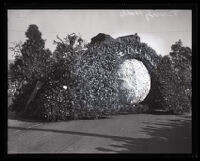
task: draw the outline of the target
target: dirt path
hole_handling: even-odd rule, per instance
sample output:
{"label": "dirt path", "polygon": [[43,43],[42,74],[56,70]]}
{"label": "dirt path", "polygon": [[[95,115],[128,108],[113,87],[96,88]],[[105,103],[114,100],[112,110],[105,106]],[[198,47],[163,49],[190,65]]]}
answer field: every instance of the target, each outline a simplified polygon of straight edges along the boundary
{"label": "dirt path", "polygon": [[119,115],[108,119],[94,120],[62,121],[51,123],[29,122],[20,121],[9,119],[8,122],[8,153],[191,153],[191,116],[186,115],[182,116],[166,115],[134,114],[136,115]]}

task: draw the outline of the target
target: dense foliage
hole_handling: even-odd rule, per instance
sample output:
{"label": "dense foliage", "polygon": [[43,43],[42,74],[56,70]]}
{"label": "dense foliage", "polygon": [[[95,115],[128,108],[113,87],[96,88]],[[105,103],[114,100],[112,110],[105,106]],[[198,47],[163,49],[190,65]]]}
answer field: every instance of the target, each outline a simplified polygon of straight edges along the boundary
{"label": "dense foliage", "polygon": [[157,109],[162,109],[167,112],[175,113],[179,113],[188,112],[191,110],[192,106],[191,107],[192,87],[192,79],[191,74],[192,76],[191,68],[192,70],[191,64],[192,52],[190,48],[182,46],[182,43],[179,39],[179,41],[172,45],[172,50],[170,53],[170,55],[164,56],[159,64],[157,69],[154,74],[154,83],[157,85],[152,89],[156,95],[152,95],[152,102],[150,102],[152,110]]}
{"label": "dense foliage", "polygon": [[[188,110],[191,106],[190,102],[191,96],[191,49],[187,47],[183,47],[181,41],[172,45],[172,51],[169,56],[162,57],[156,54],[155,50],[144,43],[140,42],[140,38],[137,34],[121,37],[114,39],[108,35],[101,33],[91,39],[91,43],[85,44],[80,35],[72,34],[62,38],[58,36],[55,42],[56,48],[53,53],[44,47],[46,41],[42,39],[41,34],[36,25],[30,25],[26,33],[27,40],[21,45],[19,44],[11,49],[18,52],[15,58],[15,63],[10,65],[12,81],[20,84],[16,90],[13,101],[12,110],[44,119],[55,121],[58,119],[65,120],[70,119],[97,118],[122,112],[132,112],[136,113],[147,112],[149,108],[151,109],[161,108],[167,111],[171,111],[177,113]],[[125,59],[136,59],[142,61],[148,70],[151,76],[151,89],[147,98],[142,104],[136,105],[126,105],[119,101],[119,92],[117,80],[117,71],[119,66]]]}
{"label": "dense foliage", "polygon": [[[25,42],[22,44],[17,44],[13,47],[11,47],[11,50],[15,52],[15,54],[16,54],[14,63],[10,65],[11,79],[12,82],[16,82],[20,84],[20,88],[17,89],[13,102],[12,109],[16,111],[23,111],[25,108],[24,104],[26,104],[26,103],[34,89],[37,82],[46,80],[51,70],[50,69],[50,65],[52,61],[51,54],[50,50],[44,48],[45,44],[45,40],[43,40],[41,36],[42,36],[41,33],[36,25],[29,25],[29,26],[25,34],[27,38]],[[27,87],[30,86],[30,89]],[[27,84],[26,86],[24,85]]]}
{"label": "dense foliage", "polygon": [[77,114],[81,117],[92,117],[96,118],[101,117],[107,114],[113,114],[119,110],[118,91],[117,79],[116,74],[117,67],[120,62],[120,60],[113,50],[113,48],[109,44],[105,44],[101,43],[103,44],[95,45],[91,46],[77,61],[74,65],[74,72],[73,74],[76,78],[74,83],[75,83],[72,89],[74,92],[74,101],[72,105],[73,109],[75,109]]}
{"label": "dense foliage", "polygon": [[[118,56],[113,52],[107,53],[104,45],[96,45],[90,46],[88,50],[81,50],[78,52],[76,52],[77,47],[67,41],[63,44],[64,40],[60,40],[60,42],[57,42],[58,45],[54,53],[57,62],[54,66],[56,71],[52,71],[52,79],[48,82],[37,96],[37,100],[39,100],[42,107],[44,116],[49,119],[70,119],[93,118],[97,118],[112,114],[119,110],[118,93],[116,78],[115,74],[119,60]],[[108,44],[107,48],[110,46]],[[72,50],[65,50],[70,49]]]}
{"label": "dense foliage", "polygon": [[25,34],[27,38],[27,40],[22,44],[17,44],[11,49],[15,50],[15,48],[19,48],[18,52],[16,55],[14,64],[10,64],[10,69],[14,80],[18,80],[20,82],[24,80],[29,81],[37,79],[37,80],[45,78],[49,70],[48,69],[48,64],[51,54],[50,50],[44,48],[45,44],[45,40],[43,40],[41,36],[42,36],[41,33],[36,25],[30,25],[28,29]]}
{"label": "dense foliage", "polygon": [[[118,93],[119,95],[116,72],[118,65],[124,60],[134,58],[142,60],[150,71],[154,69],[158,63],[159,58],[153,49],[152,49],[145,44],[140,42],[140,38],[136,35],[114,39],[108,35],[100,34],[93,38],[90,44],[86,45],[82,45],[83,39],[79,36],[75,34],[68,35],[62,39],[57,36],[58,41],[53,41],[57,46],[53,54],[44,49],[44,42],[41,37],[41,34],[36,26],[30,25],[26,33],[28,39],[22,46],[21,51],[21,55],[16,56],[16,60],[13,66],[11,66],[11,71],[15,70],[16,77],[22,75],[21,80],[27,80],[28,84],[19,90],[15,98],[13,105],[13,110],[18,111],[26,109],[24,112],[50,120],[64,119],[91,118],[96,118],[116,113],[123,109],[123,104],[119,100]],[[44,83],[39,91],[36,91],[38,82]],[[132,109],[135,107],[129,107],[127,111]],[[35,36],[31,32],[36,32]],[[23,70],[18,70],[18,66]],[[30,104],[26,104],[30,101]]]}

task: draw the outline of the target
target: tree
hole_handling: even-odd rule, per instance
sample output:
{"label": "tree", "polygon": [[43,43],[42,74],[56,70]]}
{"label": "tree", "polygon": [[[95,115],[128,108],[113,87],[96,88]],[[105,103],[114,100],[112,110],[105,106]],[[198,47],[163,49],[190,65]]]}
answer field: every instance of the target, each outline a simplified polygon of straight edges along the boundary
{"label": "tree", "polygon": [[37,94],[35,102],[35,106],[39,106],[40,108],[36,115],[41,115],[41,117],[46,119],[50,121],[54,121],[59,118],[63,120],[68,119],[71,117],[73,118],[74,112],[72,109],[73,96],[74,94],[72,88],[75,84],[78,79],[74,74],[75,65],[82,55],[84,51],[84,46],[81,47],[81,44],[84,40],[80,36],[73,33],[73,34],[68,35],[63,39],[57,36],[57,40],[54,40],[54,44],[58,45],[53,53],[53,58],[55,62],[52,67],[51,72],[48,76],[49,79],[43,87],[43,90]]}
{"label": "tree", "polygon": [[191,90],[192,86],[191,87],[192,77],[192,50],[188,47],[184,47],[181,40],[178,41],[174,43],[171,48],[173,50],[170,53],[171,58],[173,67],[176,72],[176,74],[180,76],[182,86],[183,84],[185,88]]}
{"label": "tree", "polygon": [[54,40],[54,44],[56,45],[56,48],[54,52],[53,53],[54,58],[58,61],[61,61],[65,59],[71,59],[71,57],[75,56],[75,55],[80,53],[80,55],[85,48],[87,44],[84,42],[86,41],[81,38],[81,35],[78,35],[74,33],[66,35],[67,36],[63,38],[64,39],[60,38],[57,34],[57,40]]}
{"label": "tree", "polygon": [[12,51],[16,52],[16,49],[15,51],[13,50],[18,48],[17,53],[14,64],[11,65],[11,71],[14,71],[12,72],[16,74],[15,79],[18,80],[17,76],[21,76],[23,80],[30,81],[34,79],[39,80],[45,77],[46,73],[46,66],[49,61],[51,55],[51,51],[48,49],[44,49],[45,41],[41,36],[43,36],[36,25],[29,25],[29,26],[25,34],[27,38],[27,40],[21,45],[17,43],[13,48],[12,46]]}
{"label": "tree", "polygon": [[155,72],[155,80],[156,86],[154,86],[154,96],[151,103],[151,109],[159,109],[159,108],[169,112],[175,113],[179,113],[188,112],[191,110],[191,89],[192,91],[191,82],[191,59],[192,53],[191,49],[187,47],[183,47],[181,40],[180,40],[173,44],[171,48],[172,50],[169,55],[163,57],[158,66]]}
{"label": "tree", "polygon": [[[15,98],[13,107],[15,107],[15,102],[16,102],[21,99],[18,97],[23,97],[23,93],[26,91],[27,96],[33,96],[33,93],[37,93],[36,90],[38,91],[42,86],[38,89],[37,86],[41,81],[43,85],[49,73],[50,64],[52,63],[51,52],[49,49],[45,49],[45,40],[41,38],[43,37],[41,33],[36,25],[29,25],[29,26],[25,34],[27,38],[27,39],[22,45],[18,43],[13,47],[11,47],[11,50],[15,52],[17,51],[17,55],[16,55],[14,64],[11,65],[11,72],[13,76],[13,80],[14,79],[22,84],[25,81],[29,84],[36,88],[32,89],[31,87],[29,91],[24,88],[19,89],[18,93],[20,93]],[[23,101],[26,102],[26,105],[19,108],[26,110],[29,106],[29,103],[34,100],[34,97],[27,97],[27,99]]]}

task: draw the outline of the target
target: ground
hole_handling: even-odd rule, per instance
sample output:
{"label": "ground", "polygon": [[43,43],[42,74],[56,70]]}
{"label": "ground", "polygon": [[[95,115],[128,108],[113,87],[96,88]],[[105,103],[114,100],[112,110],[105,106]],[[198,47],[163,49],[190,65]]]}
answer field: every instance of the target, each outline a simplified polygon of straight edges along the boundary
{"label": "ground", "polygon": [[98,120],[84,120],[62,121],[48,123],[46,122],[42,122],[22,120],[17,119],[11,115],[9,115],[8,124],[8,153],[82,153],[191,153],[192,148],[191,131],[191,115],[163,115],[141,114],[130,114],[128,115],[120,115]]}

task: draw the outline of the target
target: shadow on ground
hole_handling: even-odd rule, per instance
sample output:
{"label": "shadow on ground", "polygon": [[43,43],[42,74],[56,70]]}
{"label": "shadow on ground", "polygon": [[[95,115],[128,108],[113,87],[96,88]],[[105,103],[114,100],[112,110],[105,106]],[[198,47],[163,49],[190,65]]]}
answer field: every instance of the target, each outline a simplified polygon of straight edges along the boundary
{"label": "shadow on ground", "polygon": [[140,132],[146,134],[151,137],[145,138],[146,137],[138,138],[127,137],[107,135],[94,133],[81,132],[50,129],[33,128],[29,129],[21,127],[8,127],[11,129],[24,130],[35,131],[52,132],[66,134],[76,135],[83,136],[87,136],[101,138],[111,139],[111,141],[120,144],[109,144],[109,148],[101,147],[96,147],[96,151],[97,150],[102,153],[108,152],[121,153],[191,153],[192,148],[191,141],[192,143],[191,136],[191,118],[187,116],[181,116],[180,120],[174,119],[170,119],[165,122],[163,122],[158,119],[156,123],[143,122],[147,126],[142,127]]}
{"label": "shadow on ground", "polygon": [[[191,153],[192,151],[192,140],[191,136],[192,131],[191,126],[191,120],[184,120],[189,118],[189,116],[184,116],[184,118],[179,120],[167,120],[170,122],[164,123],[156,123],[152,124],[148,122],[144,122],[147,126],[143,128],[142,128],[141,132],[145,133],[151,136],[151,138],[138,138],[130,139],[122,138],[118,139],[116,138],[112,138],[113,141],[118,141],[122,143],[119,145],[114,145],[112,144],[108,146],[111,148],[97,147],[96,149],[102,152],[107,152],[128,153]],[[119,150],[114,150],[117,149]]]}
{"label": "shadow on ground", "polygon": [[31,118],[30,116],[25,116],[18,113],[13,112],[9,110],[8,111],[8,116],[7,114],[8,118],[8,119],[13,120],[21,121],[28,122],[47,122],[44,120],[39,119],[35,118]]}

